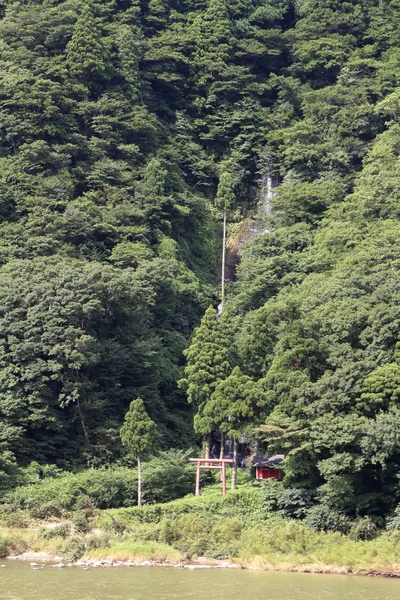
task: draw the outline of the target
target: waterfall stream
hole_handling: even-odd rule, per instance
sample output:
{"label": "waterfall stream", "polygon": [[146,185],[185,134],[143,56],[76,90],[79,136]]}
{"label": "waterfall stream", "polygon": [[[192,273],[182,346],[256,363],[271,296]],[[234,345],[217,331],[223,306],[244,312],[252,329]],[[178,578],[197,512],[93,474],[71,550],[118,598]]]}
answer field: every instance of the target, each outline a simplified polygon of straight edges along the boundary
{"label": "waterfall stream", "polygon": [[[270,175],[264,175],[259,179],[258,200],[257,212],[251,218],[247,219],[247,223],[240,235],[233,246],[227,249],[227,256],[224,275],[224,281],[234,281],[236,274],[236,265],[240,262],[243,246],[250,240],[259,235],[265,234],[271,231],[268,221],[272,211],[272,205],[271,201],[279,184],[279,177]],[[216,318],[220,318],[223,310],[223,305],[221,301],[217,309]]]}

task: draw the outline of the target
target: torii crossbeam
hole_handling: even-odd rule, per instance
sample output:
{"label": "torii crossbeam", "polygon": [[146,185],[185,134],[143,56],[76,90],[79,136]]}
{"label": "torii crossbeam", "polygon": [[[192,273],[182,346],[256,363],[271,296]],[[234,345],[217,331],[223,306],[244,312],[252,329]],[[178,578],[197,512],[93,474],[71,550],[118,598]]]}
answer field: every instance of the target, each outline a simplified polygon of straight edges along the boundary
{"label": "torii crossbeam", "polygon": [[226,464],[233,464],[235,461],[232,459],[214,459],[196,458],[192,458],[189,462],[196,463],[197,467],[196,474],[196,480],[195,495],[198,496],[200,495],[200,471],[206,469],[212,469],[221,471],[222,489],[222,495],[225,496],[226,494]]}

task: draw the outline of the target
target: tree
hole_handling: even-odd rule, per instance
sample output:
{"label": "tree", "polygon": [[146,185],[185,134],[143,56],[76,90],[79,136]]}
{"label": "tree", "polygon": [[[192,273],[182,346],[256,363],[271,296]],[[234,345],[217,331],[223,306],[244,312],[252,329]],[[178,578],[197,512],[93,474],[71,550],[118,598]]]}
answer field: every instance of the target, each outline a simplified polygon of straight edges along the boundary
{"label": "tree", "polygon": [[142,399],[138,398],[131,402],[129,409],[125,416],[124,423],[120,431],[120,435],[122,443],[136,458],[138,466],[138,507],[142,506],[142,467],[141,462],[143,455],[151,450],[155,447],[156,439],[156,425],[150,418],[147,413]]}
{"label": "tree", "polygon": [[95,18],[91,2],[87,1],[84,6],[75,26],[71,39],[67,47],[67,56],[69,68],[72,75],[82,82],[85,87],[89,88],[96,84],[96,80],[101,80],[106,76],[109,66],[109,56],[107,47],[104,43],[99,20]]}
{"label": "tree", "polygon": [[231,345],[231,336],[229,328],[224,318],[217,319],[214,307],[209,307],[204,315],[200,325],[195,331],[189,347],[184,353],[186,358],[185,377],[179,383],[182,388],[186,390],[188,400],[196,409],[194,420],[194,426],[197,433],[207,437],[206,450],[206,457],[209,457],[209,437],[213,429],[213,421],[205,410],[207,404],[220,381],[226,378],[231,371],[233,359]]}
{"label": "tree", "polygon": [[142,56],[143,52],[143,43],[142,36],[136,31],[132,32],[131,28],[127,26],[121,26],[118,32],[116,40],[118,48],[120,71],[126,82],[131,96],[133,100],[137,100],[140,89],[139,66],[139,60]]}
{"label": "tree", "polygon": [[208,6],[206,11],[196,17],[193,25],[196,48],[193,62],[199,72],[199,82],[201,86],[205,86],[223,74],[230,56],[230,52],[235,41],[232,30],[232,24],[230,19],[227,0],[209,0]]}
{"label": "tree", "polygon": [[235,367],[229,376],[218,384],[204,410],[205,414],[210,420],[215,428],[219,430],[225,435],[233,439],[233,463],[231,486],[233,490],[236,486],[237,472],[237,460],[238,442],[245,432],[247,426],[251,424],[255,425],[255,416],[259,413],[263,403],[263,396],[260,387],[249,377],[243,374],[239,367]]}

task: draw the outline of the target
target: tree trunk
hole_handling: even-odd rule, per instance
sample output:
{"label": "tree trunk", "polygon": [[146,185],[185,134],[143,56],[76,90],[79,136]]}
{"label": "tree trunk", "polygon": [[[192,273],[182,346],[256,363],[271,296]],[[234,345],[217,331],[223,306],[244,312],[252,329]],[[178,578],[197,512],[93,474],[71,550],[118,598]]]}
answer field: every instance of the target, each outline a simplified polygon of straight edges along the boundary
{"label": "tree trunk", "polygon": [[[221,438],[220,453],[219,457],[221,460],[224,459],[225,451],[225,435],[222,431],[221,434]],[[222,482],[224,475],[224,473],[221,469],[221,480]]]}
{"label": "tree trunk", "polygon": [[221,434],[221,440],[220,453],[220,457],[221,461],[224,457],[225,451],[225,435],[222,431]]}
{"label": "tree trunk", "polygon": [[205,442],[205,458],[208,459],[210,458],[210,451],[211,439],[211,435],[208,435]]}
{"label": "tree trunk", "polygon": [[77,405],[80,422],[81,426],[86,442],[89,442],[89,438],[83,415],[79,398],[79,396],[78,395],[77,401]]}
{"label": "tree trunk", "polygon": [[231,488],[233,491],[236,487],[237,475],[237,458],[238,442],[235,438],[233,441],[233,458],[234,462],[232,466],[232,471]]}
{"label": "tree trunk", "polygon": [[222,258],[222,262],[221,285],[221,314],[222,314],[225,302],[225,272],[226,250],[226,235],[227,217],[226,210],[224,210],[223,219],[223,239]]}
{"label": "tree trunk", "polygon": [[137,457],[138,469],[138,506],[141,507],[142,505],[142,471],[141,460],[139,456]]}

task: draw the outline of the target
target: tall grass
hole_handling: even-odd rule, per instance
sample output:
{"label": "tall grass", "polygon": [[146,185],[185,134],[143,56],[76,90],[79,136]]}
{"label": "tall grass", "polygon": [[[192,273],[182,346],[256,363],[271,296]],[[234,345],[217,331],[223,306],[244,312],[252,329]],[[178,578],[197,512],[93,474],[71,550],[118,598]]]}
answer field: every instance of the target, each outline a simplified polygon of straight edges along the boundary
{"label": "tall grass", "polygon": [[130,560],[135,561],[143,561],[147,560],[161,562],[159,561],[177,562],[181,561],[183,557],[179,551],[165,544],[153,541],[134,542],[126,540],[115,544],[108,548],[101,548],[90,551],[83,556],[83,560],[99,560],[126,561]]}
{"label": "tall grass", "polygon": [[261,568],[348,572],[359,573],[377,572],[400,573],[400,531],[382,533],[375,539],[367,541],[356,541],[345,535],[338,533],[316,531],[297,521],[284,518],[266,510],[260,488],[245,486],[223,498],[217,486],[207,489],[201,497],[188,496],[165,504],[149,505],[141,509],[135,508],[105,510],[94,516],[89,524],[89,531],[78,531],[71,520],[71,536],[65,539],[68,527],[55,528],[54,535],[43,535],[43,527],[35,531],[30,530],[0,529],[0,554],[20,553],[28,549],[41,550],[57,553],[74,561],[83,556],[93,559],[175,561],[200,555],[212,558],[231,559],[245,566]]}

